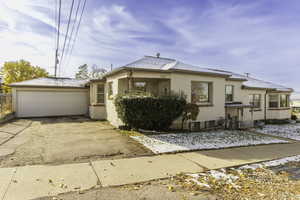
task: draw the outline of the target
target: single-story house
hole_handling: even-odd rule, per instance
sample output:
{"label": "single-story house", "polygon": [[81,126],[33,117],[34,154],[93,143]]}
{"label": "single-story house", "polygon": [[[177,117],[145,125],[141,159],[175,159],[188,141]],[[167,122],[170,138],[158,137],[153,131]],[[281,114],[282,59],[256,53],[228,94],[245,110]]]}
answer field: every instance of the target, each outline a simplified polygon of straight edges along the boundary
{"label": "single-story house", "polygon": [[[101,79],[85,81],[66,78],[42,78],[15,83],[11,84],[13,97],[13,105],[15,113],[17,117],[39,117],[88,114],[93,119],[106,119],[112,124],[116,126],[123,125],[117,115],[114,104],[114,97],[118,94],[125,94],[131,91],[138,90],[148,92],[154,95],[160,95],[167,94],[171,91],[176,92],[182,92],[186,95],[187,101],[197,104],[200,108],[200,112],[197,120],[199,126],[211,126],[219,120],[229,119],[245,123],[257,120],[278,119],[288,119],[291,117],[290,98],[293,89],[232,72],[222,70],[200,67],[184,63],[174,59],[150,56],[145,57],[123,66],[115,69],[104,75]],[[174,122],[174,127],[180,122]]]}

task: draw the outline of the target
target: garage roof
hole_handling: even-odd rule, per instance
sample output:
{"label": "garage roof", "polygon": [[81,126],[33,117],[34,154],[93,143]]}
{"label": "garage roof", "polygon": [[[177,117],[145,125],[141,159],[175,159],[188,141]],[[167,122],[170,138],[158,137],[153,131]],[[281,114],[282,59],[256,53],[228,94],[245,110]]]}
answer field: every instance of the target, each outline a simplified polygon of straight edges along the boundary
{"label": "garage roof", "polygon": [[44,77],[42,78],[38,78],[30,80],[28,80],[20,82],[13,83],[8,86],[13,87],[52,87],[65,88],[63,87],[72,88],[85,88],[86,84],[89,81],[87,80],[80,80],[69,78],[62,78],[48,77]]}

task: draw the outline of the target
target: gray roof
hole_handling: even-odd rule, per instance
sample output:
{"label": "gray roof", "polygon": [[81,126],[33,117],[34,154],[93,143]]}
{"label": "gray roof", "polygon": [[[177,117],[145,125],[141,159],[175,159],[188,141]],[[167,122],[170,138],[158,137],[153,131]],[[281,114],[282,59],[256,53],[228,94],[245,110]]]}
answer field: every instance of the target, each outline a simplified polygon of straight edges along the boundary
{"label": "gray roof", "polygon": [[174,59],[158,57],[149,56],[145,56],[145,57],[124,66],[123,68],[133,68],[144,69],[161,70],[166,71],[181,70],[195,72],[199,72],[212,74],[228,76],[229,78],[239,80],[244,80],[243,85],[246,87],[251,88],[266,89],[270,89],[280,91],[285,91],[289,92],[294,91],[291,89],[284,86],[265,81],[239,74],[228,71],[202,67],[197,66],[184,63],[180,61]]}
{"label": "gray roof", "polygon": [[212,74],[221,75],[227,76],[229,74],[224,72],[219,72],[197,66],[192,65],[184,63],[180,61],[174,59],[158,57],[148,56],[146,56],[138,60],[123,66],[123,68],[136,68],[145,69],[158,70],[169,71],[178,70],[189,71]]}
{"label": "gray roof", "polygon": [[292,90],[292,89],[281,85],[270,82],[257,79],[252,77],[239,74],[235,73],[232,73],[232,78],[243,79],[247,80],[243,82],[243,84],[245,87],[252,88],[269,89],[273,90],[282,91],[291,92]]}
{"label": "gray roof", "polygon": [[49,77],[46,77],[42,78],[38,78],[30,80],[23,81],[10,84],[9,86],[14,87],[59,87],[78,88],[84,88],[88,81],[89,80],[80,80],[69,78],[59,78]]}

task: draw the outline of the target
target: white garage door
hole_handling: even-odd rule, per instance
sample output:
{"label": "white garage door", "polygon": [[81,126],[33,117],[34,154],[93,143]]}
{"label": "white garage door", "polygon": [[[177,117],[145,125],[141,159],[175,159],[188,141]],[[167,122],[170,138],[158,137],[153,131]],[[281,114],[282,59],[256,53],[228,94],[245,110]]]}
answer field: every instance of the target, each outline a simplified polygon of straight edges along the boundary
{"label": "white garage door", "polygon": [[55,91],[18,91],[17,94],[17,103],[16,101],[17,106],[16,113],[18,117],[40,117],[53,116],[76,115],[80,115],[87,114],[88,110],[88,95],[87,91],[61,91],[63,92]]}

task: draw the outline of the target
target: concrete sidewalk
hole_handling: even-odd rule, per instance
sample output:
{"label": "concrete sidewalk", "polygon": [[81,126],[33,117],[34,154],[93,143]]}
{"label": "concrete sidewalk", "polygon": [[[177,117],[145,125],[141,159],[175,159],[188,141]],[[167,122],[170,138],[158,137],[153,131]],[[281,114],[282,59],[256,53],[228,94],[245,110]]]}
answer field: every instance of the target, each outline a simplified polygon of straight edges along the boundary
{"label": "concrete sidewalk", "polygon": [[300,154],[300,143],[292,143],[290,144],[280,144],[257,146],[205,151],[183,153],[162,155],[147,157],[141,157],[125,159],[96,161],[89,163],[58,165],[60,166],[28,166],[12,168],[0,168],[0,200],[22,200],[33,199],[45,196],[51,196],[67,192],[85,190],[95,187],[106,186],[114,186],[142,182],[161,178],[165,178],[176,175],[178,173],[193,173],[202,172],[208,169],[214,169],[226,167],[230,167],[252,163],[276,159]]}

